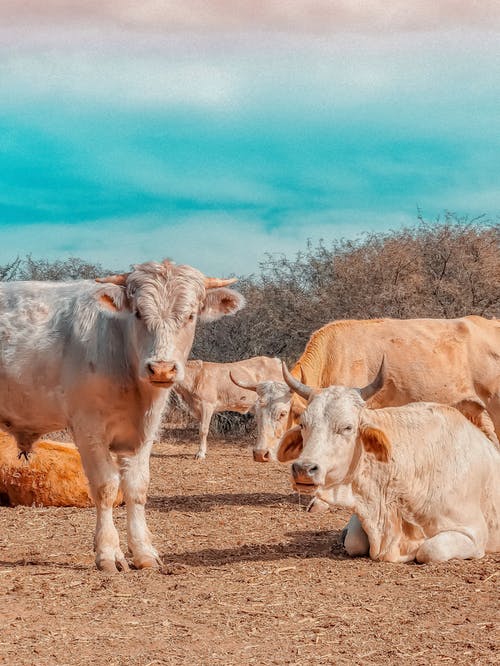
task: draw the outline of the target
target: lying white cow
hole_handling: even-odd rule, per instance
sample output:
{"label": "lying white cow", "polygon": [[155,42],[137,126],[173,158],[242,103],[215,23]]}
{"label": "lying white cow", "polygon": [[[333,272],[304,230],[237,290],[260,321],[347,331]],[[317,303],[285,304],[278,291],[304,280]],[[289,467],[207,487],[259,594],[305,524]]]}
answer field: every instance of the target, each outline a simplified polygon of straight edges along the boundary
{"label": "lying white cow", "polygon": [[[255,391],[258,383],[264,380],[277,380],[282,378],[281,361],[277,358],[259,356],[232,363],[216,363],[197,360],[187,362],[183,380],[176,383],[174,390],[186,404],[191,412],[200,422],[199,430],[200,440],[199,448],[196,458],[202,459],[206,458],[208,431],[213,414],[223,411],[233,411],[245,414],[254,408],[256,401]],[[231,380],[232,373],[242,380],[237,384]]]}
{"label": "lying white cow", "polygon": [[[500,552],[500,449],[483,432],[488,432],[496,440],[489,417],[481,403],[471,400],[461,406],[479,426],[473,425],[458,409],[434,403],[415,403],[400,407],[369,409],[364,402],[382,386],[381,372],[375,382],[360,391],[339,386],[322,389],[313,389],[298,381],[284,368],[285,378],[290,387],[309,402],[298,425],[288,431],[280,443],[278,458],[282,462],[294,460],[292,471],[295,489],[312,494],[318,490],[328,499],[328,491],[351,486],[354,509],[366,534],[365,551],[373,559],[392,562],[410,561],[431,562],[482,557],[485,552]],[[356,554],[362,554],[363,535],[354,518],[348,526],[346,545],[349,553],[349,543],[355,543]]]}
{"label": "lying white cow", "polygon": [[[73,432],[97,511],[95,541],[96,563],[101,570],[112,571],[128,568],[113,521],[112,508],[120,484],[126,501],[128,544],[136,567],[154,567],[159,562],[145,520],[144,508],[149,481],[149,463],[150,451],[170,387],[183,378],[185,361],[191,350],[197,318],[215,319],[238,310],[244,303],[240,294],[222,287],[234,281],[206,278],[198,270],[167,261],[139,264],[129,273],[100,279],[61,283],[15,282],[0,284],[0,426],[14,437],[21,452],[28,455],[35,440],[42,434],[67,427]],[[118,461],[119,468],[115,465],[112,452]]]}

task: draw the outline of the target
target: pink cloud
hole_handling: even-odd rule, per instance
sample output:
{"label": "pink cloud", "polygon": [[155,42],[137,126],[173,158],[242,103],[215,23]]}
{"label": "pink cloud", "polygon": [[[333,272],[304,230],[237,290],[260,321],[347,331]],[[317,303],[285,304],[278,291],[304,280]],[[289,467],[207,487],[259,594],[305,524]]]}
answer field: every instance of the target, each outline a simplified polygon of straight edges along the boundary
{"label": "pink cloud", "polygon": [[497,0],[419,0],[413,3],[406,0],[288,0],[194,0],[171,1],[159,0],[74,0],[70,3],[65,0],[3,0],[0,5],[0,21],[3,25],[42,24],[48,25],[84,23],[115,26],[132,29],[168,32],[187,31],[199,32],[216,31],[262,30],[288,32],[308,32],[324,34],[343,32],[431,31],[456,27],[495,30],[500,29],[500,6]]}

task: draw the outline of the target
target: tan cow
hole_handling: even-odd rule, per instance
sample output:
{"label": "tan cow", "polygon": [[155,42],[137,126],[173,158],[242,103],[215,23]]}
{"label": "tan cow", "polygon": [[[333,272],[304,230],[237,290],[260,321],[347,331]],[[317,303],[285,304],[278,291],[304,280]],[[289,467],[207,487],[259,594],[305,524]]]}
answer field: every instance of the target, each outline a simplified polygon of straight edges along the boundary
{"label": "tan cow", "polygon": [[[84,473],[79,452],[73,444],[48,441],[39,441],[33,448],[33,453],[28,460],[20,459],[16,441],[7,434],[0,432],[0,504],[12,506],[22,505],[27,506],[64,506],[87,507],[93,506],[87,479]],[[115,506],[124,501],[120,490],[115,501]]]}
{"label": "tan cow", "polygon": [[[334,321],[313,333],[302,355],[291,372],[296,378],[313,387],[326,387],[331,385],[362,386],[368,383],[378,370],[382,357],[385,357],[387,378],[383,388],[369,404],[373,407],[396,406],[419,401],[430,401],[451,404],[470,399],[478,399],[483,402],[493,421],[497,435],[500,438],[500,321],[487,319],[477,316],[470,316],[458,319],[411,319],[407,320],[387,319]],[[284,382],[267,386],[260,400],[268,406],[263,409],[255,450],[261,454],[257,458],[263,462],[275,457],[280,435],[285,423],[277,428],[276,415],[288,411],[287,429],[298,423],[298,419],[305,406],[304,401],[292,394]]]}
{"label": "tan cow", "polygon": [[[232,363],[215,363],[198,360],[188,361],[186,365],[184,379],[175,385],[174,390],[186,404],[191,412],[200,422],[199,431],[200,443],[196,458],[201,459],[206,458],[208,431],[213,414],[223,411],[232,411],[243,413],[251,411],[254,407],[258,408],[254,391],[259,383],[269,380],[276,381],[282,379],[281,361],[277,358],[259,356]],[[232,372],[239,381],[239,387],[231,379]]]}
{"label": "tan cow", "polygon": [[[487,552],[500,552],[500,449],[483,404],[469,400],[465,408],[496,442],[491,440],[456,409],[449,406],[422,402],[399,407],[369,409],[364,400],[377,390],[377,384],[359,390],[338,386],[321,389],[310,388],[287,374],[288,384],[309,402],[300,419],[300,423],[285,434],[279,447],[278,459],[283,462],[294,460],[292,471],[295,489],[309,494],[350,487],[355,511],[366,535],[371,559],[393,562],[405,562],[415,559],[420,562],[445,561],[452,558],[480,558]],[[355,527],[351,520],[347,534]]]}

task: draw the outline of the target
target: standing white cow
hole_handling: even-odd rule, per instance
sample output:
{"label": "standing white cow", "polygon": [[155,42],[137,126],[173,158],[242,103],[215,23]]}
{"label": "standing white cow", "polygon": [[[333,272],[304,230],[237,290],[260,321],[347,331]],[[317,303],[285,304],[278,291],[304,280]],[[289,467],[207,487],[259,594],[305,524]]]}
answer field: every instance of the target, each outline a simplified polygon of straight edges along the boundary
{"label": "standing white cow", "polygon": [[[21,452],[28,455],[35,440],[42,434],[66,427],[72,429],[97,510],[95,541],[96,564],[100,570],[111,571],[128,568],[113,521],[112,507],[120,483],[126,500],[128,544],[137,568],[158,566],[158,557],[145,522],[145,505],[149,479],[149,458],[154,436],[171,386],[184,375],[184,366],[192,345],[197,318],[215,319],[238,310],[245,303],[241,294],[222,287],[235,281],[207,278],[194,268],[166,261],[136,265],[130,273],[93,280],[60,283],[18,282],[0,284],[0,426],[14,437]],[[111,455],[117,456],[118,469]]]}
{"label": "standing white cow", "polygon": [[[367,538],[365,549],[372,559],[394,562],[416,560],[420,562],[445,561],[452,558],[480,558],[487,552],[500,552],[500,451],[490,418],[480,401],[470,400],[460,406],[475,420],[479,428],[453,407],[424,402],[398,407],[369,409],[364,402],[382,386],[381,373],[372,385],[359,390],[336,386],[316,390],[298,381],[284,369],[286,382],[309,403],[300,418],[300,424],[287,432],[280,443],[278,459],[283,462],[294,460],[292,471],[295,488],[310,494],[351,487],[353,505]],[[345,540],[347,547],[350,534],[359,524],[351,519]]]}
{"label": "standing white cow", "polygon": [[[225,411],[233,411],[241,413],[247,413],[253,409],[258,411],[259,405],[254,392],[258,383],[267,380],[278,380],[282,378],[281,361],[277,358],[259,356],[236,362],[224,363],[217,363],[198,360],[188,361],[185,370],[184,379],[176,383],[173,390],[179,395],[186,404],[191,412],[200,422],[199,430],[200,440],[199,450],[196,455],[196,459],[205,459],[207,450],[207,440],[211,419],[214,413]],[[244,377],[237,384],[232,380],[233,372],[238,377]]]}

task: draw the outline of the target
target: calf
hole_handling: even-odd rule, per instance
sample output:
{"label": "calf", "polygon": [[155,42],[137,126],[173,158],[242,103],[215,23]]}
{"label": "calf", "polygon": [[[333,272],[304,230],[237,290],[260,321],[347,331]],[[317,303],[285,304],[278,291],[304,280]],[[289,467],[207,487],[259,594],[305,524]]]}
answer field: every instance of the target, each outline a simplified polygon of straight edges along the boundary
{"label": "calf", "polygon": [[[364,402],[382,387],[383,369],[373,384],[359,390],[336,386],[316,390],[298,381],[284,368],[285,378],[290,387],[308,402],[297,426],[287,432],[280,443],[278,459],[283,462],[293,460],[292,471],[295,489],[311,494],[350,486],[353,506],[366,536],[364,547],[372,559],[394,562],[410,561],[431,562],[482,557],[486,552],[500,552],[500,449],[483,404],[471,400],[461,406],[484,431],[474,425],[458,409],[433,403],[416,403],[401,407],[369,409]],[[358,549],[364,542],[351,533],[357,529],[356,519],[347,526],[346,547],[354,538]]]}

